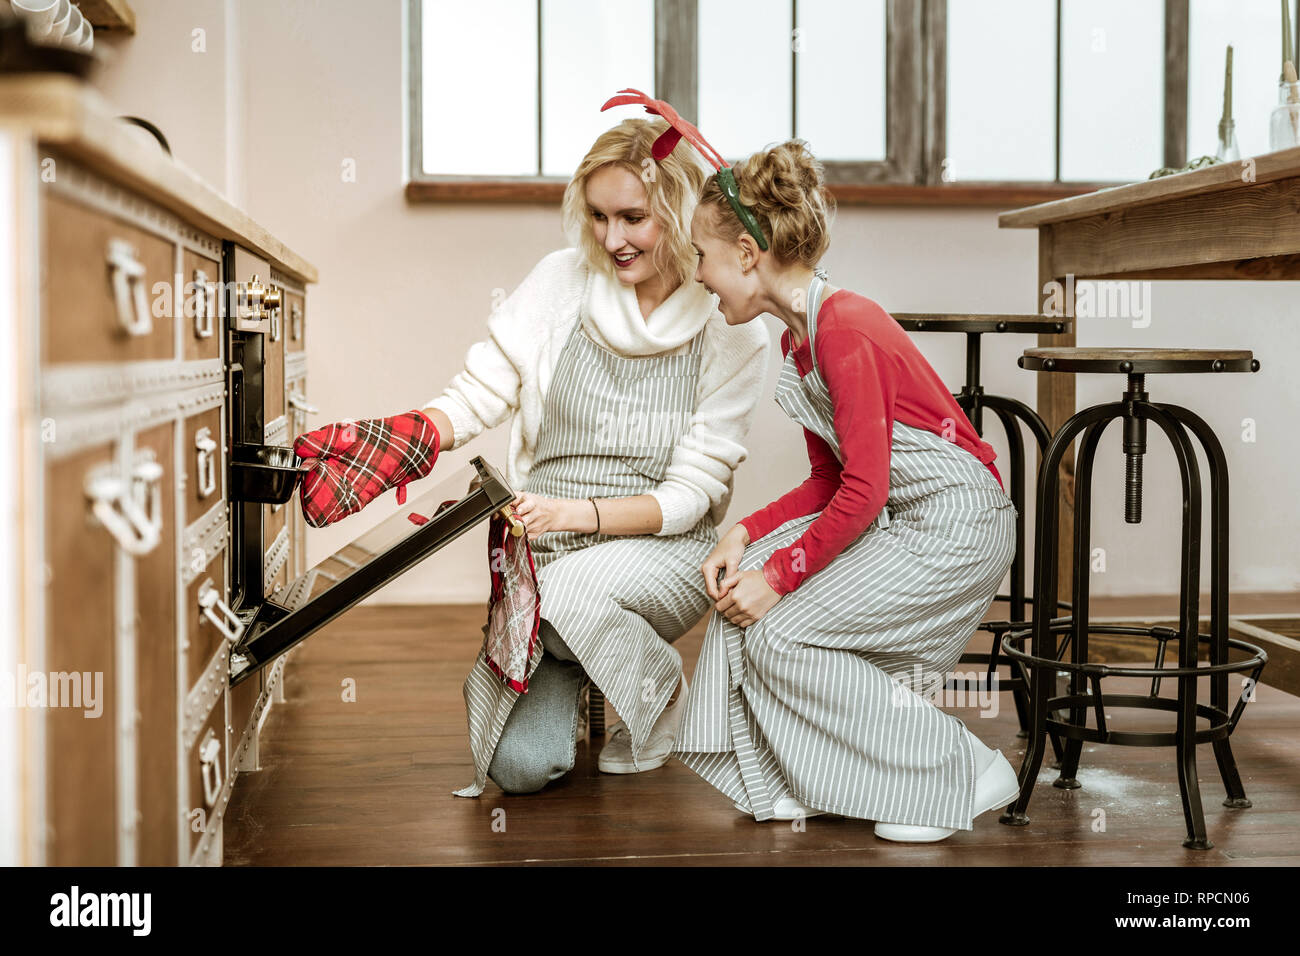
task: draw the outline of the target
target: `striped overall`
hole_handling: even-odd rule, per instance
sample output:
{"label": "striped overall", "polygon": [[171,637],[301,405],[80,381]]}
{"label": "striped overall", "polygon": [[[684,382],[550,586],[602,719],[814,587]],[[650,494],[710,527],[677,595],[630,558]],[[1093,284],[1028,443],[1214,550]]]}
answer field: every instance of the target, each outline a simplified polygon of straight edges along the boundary
{"label": "striped overall", "polygon": [[[711,606],[699,568],[719,539],[708,512],[688,532],[673,536],[621,536],[569,531],[544,533],[531,543],[540,589],[543,638],[551,627],[630,729],[634,760],[677,685],[682,669],[681,655],[670,644],[696,624]],[[622,357],[596,344],[583,329],[581,316],[566,340],[546,397],[537,451],[526,482],[528,492],[547,497],[575,499],[634,496],[652,491],[664,478],[675,448],[695,409],[704,334],[702,327],[687,351],[648,357]],[[476,781],[456,795],[475,796],[481,793],[503,733],[528,736],[532,721],[506,723],[519,696],[489,669],[481,652],[464,686]],[[544,641],[538,641],[529,668],[530,679],[543,663]],[[515,751],[533,746],[527,739],[512,743]],[[543,689],[556,678],[542,673]],[[572,704],[576,737],[576,700]]]}
{"label": "striped overall", "polygon": [[[682,762],[761,820],[772,818],[774,801],[788,794],[805,807],[874,821],[971,829],[975,767],[969,732],[958,718],[944,713],[924,696],[956,663],[994,596],[1013,558],[1016,510],[988,468],[969,452],[930,431],[893,422],[888,499],[874,523],[829,564],[786,595],[758,621],[743,629],[712,612],[673,752]],[[842,460],[829,391],[816,366],[816,315],[823,283],[820,275],[810,289],[808,331],[812,368],[801,379],[792,353],[785,357],[775,399],[791,418],[822,437]],[[761,569],[773,552],[794,543],[819,515],[814,513],[784,523],[745,548],[740,570]]]}

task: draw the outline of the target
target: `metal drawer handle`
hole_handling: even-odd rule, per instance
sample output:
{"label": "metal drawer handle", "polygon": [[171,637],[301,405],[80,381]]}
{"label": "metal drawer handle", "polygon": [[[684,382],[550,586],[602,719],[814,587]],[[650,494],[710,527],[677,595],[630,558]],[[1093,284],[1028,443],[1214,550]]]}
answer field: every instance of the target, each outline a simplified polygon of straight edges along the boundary
{"label": "metal drawer handle", "polygon": [[160,527],[154,526],[138,507],[120,477],[110,474],[100,474],[88,478],[85,488],[86,493],[92,500],[92,513],[113,536],[122,549],[133,556],[142,556],[148,554],[158,545]]}
{"label": "metal drawer handle", "polygon": [[[232,644],[237,643],[245,630],[245,626],[236,615],[221,599],[220,595],[211,579],[207,579],[201,586],[198,595],[198,602],[203,614]],[[218,616],[218,612],[225,617],[225,622]],[[226,621],[230,624],[228,628]]]}
{"label": "metal drawer handle", "polygon": [[213,314],[214,310],[211,306],[209,297],[212,292],[206,272],[197,268],[194,272],[194,283],[198,289],[198,293],[195,303],[195,336],[200,339],[212,337],[213,333]]}
{"label": "metal drawer handle", "polygon": [[295,301],[291,306],[291,338],[296,341],[302,339],[302,325],[303,313],[301,305]]}
{"label": "metal drawer handle", "polygon": [[210,428],[206,427],[199,430],[196,434],[196,444],[197,452],[196,469],[199,482],[199,497],[206,497],[214,492],[216,486],[215,463],[217,444],[210,436]]}
{"label": "metal drawer handle", "polygon": [[290,394],[290,405],[294,408],[305,413],[318,413],[319,409],[307,402],[303,394],[295,391]]}
{"label": "metal drawer handle", "polygon": [[281,309],[278,307],[269,310],[270,322],[270,326],[269,341],[274,342],[279,341],[281,337]]}
{"label": "metal drawer handle", "polygon": [[162,529],[163,515],[161,504],[161,481],[164,471],[163,466],[151,457],[138,462],[132,474],[132,498],[134,509],[143,519],[144,525],[154,537],[159,537]]}
{"label": "metal drawer handle", "polygon": [[221,767],[219,761],[221,744],[214,731],[210,728],[199,745],[198,753],[202,769],[205,805],[209,808],[213,807],[222,790]]}
{"label": "metal drawer handle", "polygon": [[129,335],[136,336],[148,335],[153,329],[144,286],[145,268],[131,244],[123,239],[111,239],[108,245],[107,260],[112,270],[112,277],[117,316],[122,327]]}

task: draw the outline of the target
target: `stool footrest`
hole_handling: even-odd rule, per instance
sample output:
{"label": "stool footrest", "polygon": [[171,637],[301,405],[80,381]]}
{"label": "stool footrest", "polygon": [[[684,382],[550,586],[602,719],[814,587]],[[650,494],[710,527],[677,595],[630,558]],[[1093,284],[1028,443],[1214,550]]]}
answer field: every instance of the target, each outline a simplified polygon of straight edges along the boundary
{"label": "stool footrest", "polygon": [[[1121,746],[1178,746],[1177,734],[1173,731],[1122,731],[1092,728],[1065,720],[1048,718],[1046,724],[1048,729],[1068,739]],[[1196,707],[1196,717],[1211,721],[1210,727],[1194,731],[1193,737],[1196,744],[1210,743],[1229,738],[1233,721],[1226,711],[1213,705],[1198,703]],[[1182,705],[1177,699],[1121,694],[1108,694],[1101,697],[1100,707],[1129,708],[1156,710],[1176,713]],[[1049,713],[1078,708],[1092,709],[1099,703],[1090,695],[1066,695],[1049,699],[1048,705]]]}

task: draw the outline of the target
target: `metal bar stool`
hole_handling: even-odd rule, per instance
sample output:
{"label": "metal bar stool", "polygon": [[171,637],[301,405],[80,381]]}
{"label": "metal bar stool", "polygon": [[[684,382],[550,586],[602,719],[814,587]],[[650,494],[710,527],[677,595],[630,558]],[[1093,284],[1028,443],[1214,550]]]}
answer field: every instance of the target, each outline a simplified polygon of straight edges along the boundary
{"label": "metal bar stool", "polygon": [[601,690],[588,677],[586,687],[586,693],[581,697],[579,715],[578,740],[588,735],[592,738],[604,736],[605,732],[605,699]]}
{"label": "metal bar stool", "polygon": [[[1228,471],[1222,447],[1209,425],[1185,407],[1149,402],[1144,381],[1146,373],[1257,372],[1259,365],[1248,350],[1085,348],[1032,348],[1019,360],[1022,368],[1050,372],[1125,374],[1128,385],[1120,401],[1088,408],[1072,416],[1053,437],[1039,472],[1034,592],[1049,606],[1056,598],[1059,466],[1067,447],[1083,432],[1077,463],[1071,619],[1050,622],[1036,611],[1030,627],[1013,630],[1003,638],[1003,651],[1029,668],[1033,726],[1020,772],[1020,794],[999,821],[1022,827],[1044,753],[1044,736],[1053,732],[1068,740],[1056,788],[1078,789],[1077,770],[1084,741],[1125,746],[1170,746],[1177,749],[1179,786],[1188,835],[1184,847],[1209,850],[1196,769],[1196,744],[1211,742],[1227,794],[1225,807],[1250,807],[1228,741],[1249,699],[1243,692],[1229,714],[1228,674],[1244,673],[1254,687],[1268,658],[1261,648],[1228,636]],[[1114,419],[1122,419],[1126,462],[1125,521],[1141,523],[1142,469],[1148,419],[1158,424],[1173,446],[1181,477],[1183,514],[1178,628],[1088,624],[1091,489],[1094,458],[1102,432]],[[1207,457],[1211,479],[1211,618],[1209,634],[1198,634],[1201,524],[1201,472],[1187,429],[1196,435]],[[1088,633],[1147,635],[1156,642],[1153,666],[1116,666],[1088,662]],[[1177,715],[1174,732],[1138,732],[1111,729],[1105,708],[1170,710]],[[1151,678],[1148,694],[1103,694],[1101,679],[1114,676]],[[1071,661],[1061,661],[1056,649],[1056,634],[1065,633],[1072,643]],[[1070,673],[1068,694],[1051,697],[1058,669]],[[1161,680],[1177,680],[1177,697],[1159,697]],[[1178,667],[1164,667],[1168,642],[1177,642]],[[1197,703],[1199,679],[1210,681],[1210,704]],[[1198,665],[1199,645],[1207,644],[1209,666]],[[1247,654],[1245,659],[1229,661],[1229,648]],[[1095,727],[1088,727],[1089,711],[1095,716]],[[1026,652],[1023,644],[1032,637],[1032,651]],[[1209,724],[1198,730],[1198,718]]]}
{"label": "metal bar stool", "polygon": [[[982,621],[977,629],[992,634],[990,653],[964,653],[958,661],[963,664],[981,664],[987,667],[983,682],[950,678],[944,690],[968,693],[982,689],[996,681],[998,690],[1012,692],[1020,727],[1019,736],[1028,737],[1029,719],[1028,681],[1026,671],[1017,661],[1001,659],[1001,641],[1005,633],[1028,623],[1026,608],[1035,599],[1025,594],[1025,449],[1020,424],[1024,424],[1035,438],[1040,455],[1045,455],[1050,439],[1049,429],[1034,409],[1016,399],[985,393],[981,381],[981,335],[986,333],[1059,334],[1069,331],[1069,319],[1032,314],[960,314],[890,313],[905,331],[963,333],[966,337],[966,380],[954,397],[979,435],[983,436],[983,410],[989,409],[1000,419],[1008,440],[1010,496],[1017,510],[1015,555],[1010,569],[1009,594],[993,598],[1010,603],[1010,619]],[[995,676],[1001,663],[1007,663],[1012,675],[1005,681]],[[1057,610],[1071,611],[1070,602],[1056,601]],[[1059,760],[1063,752],[1055,735],[1051,738]]]}

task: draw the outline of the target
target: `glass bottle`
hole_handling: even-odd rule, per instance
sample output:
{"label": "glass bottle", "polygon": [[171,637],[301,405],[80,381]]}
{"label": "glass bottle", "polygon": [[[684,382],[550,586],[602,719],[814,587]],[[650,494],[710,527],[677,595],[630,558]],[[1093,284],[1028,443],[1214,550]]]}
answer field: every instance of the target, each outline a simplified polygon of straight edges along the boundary
{"label": "glass bottle", "polygon": [[1300,145],[1300,83],[1283,81],[1279,85],[1279,104],[1273,111],[1270,118],[1270,150],[1279,150]]}

